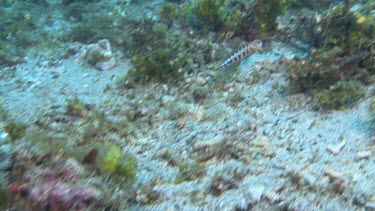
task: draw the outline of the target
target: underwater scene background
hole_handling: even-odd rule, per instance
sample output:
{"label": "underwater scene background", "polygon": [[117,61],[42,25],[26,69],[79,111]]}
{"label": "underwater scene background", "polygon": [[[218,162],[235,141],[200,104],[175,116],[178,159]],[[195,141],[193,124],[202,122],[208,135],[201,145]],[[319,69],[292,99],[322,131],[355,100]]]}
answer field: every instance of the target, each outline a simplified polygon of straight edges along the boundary
{"label": "underwater scene background", "polygon": [[4,210],[271,210],[375,210],[375,1],[370,0],[151,0],[1,0],[0,7],[0,207]]}

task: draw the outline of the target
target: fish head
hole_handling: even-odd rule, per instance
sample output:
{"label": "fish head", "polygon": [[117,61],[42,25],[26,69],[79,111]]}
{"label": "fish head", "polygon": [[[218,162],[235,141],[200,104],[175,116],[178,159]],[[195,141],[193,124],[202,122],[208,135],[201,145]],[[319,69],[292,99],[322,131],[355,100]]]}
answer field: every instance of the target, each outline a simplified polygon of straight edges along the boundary
{"label": "fish head", "polygon": [[262,48],[263,42],[260,40],[255,40],[249,44],[252,46],[250,46],[252,50],[253,48],[254,52],[256,50],[258,50]]}

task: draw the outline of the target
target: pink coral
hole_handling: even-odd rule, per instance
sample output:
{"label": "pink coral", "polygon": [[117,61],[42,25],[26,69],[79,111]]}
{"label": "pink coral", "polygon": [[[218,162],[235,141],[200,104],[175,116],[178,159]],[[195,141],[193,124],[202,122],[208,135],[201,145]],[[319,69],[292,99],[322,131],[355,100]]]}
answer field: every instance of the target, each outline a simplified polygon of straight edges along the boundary
{"label": "pink coral", "polygon": [[[63,165],[56,165],[57,168],[40,167],[31,169],[27,173],[25,177],[16,183],[11,184],[7,189],[19,200],[24,200],[23,206],[27,206],[26,208],[32,207],[32,209],[41,210],[49,209],[50,210],[85,210],[89,206],[100,204],[100,193],[95,189],[88,185],[84,185],[76,181],[84,175],[78,163],[74,163],[75,168],[71,168],[73,166],[66,163],[59,163]],[[71,161],[67,162],[71,165]],[[78,169],[78,171],[74,171],[74,169]]]}

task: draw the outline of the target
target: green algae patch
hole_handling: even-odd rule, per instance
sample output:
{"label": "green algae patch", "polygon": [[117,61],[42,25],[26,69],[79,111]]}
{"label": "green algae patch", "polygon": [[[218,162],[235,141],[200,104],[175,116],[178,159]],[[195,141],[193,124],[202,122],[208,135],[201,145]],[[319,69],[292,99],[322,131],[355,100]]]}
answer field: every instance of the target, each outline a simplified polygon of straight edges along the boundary
{"label": "green algae patch", "polygon": [[300,59],[296,58],[292,60],[289,64],[290,73],[291,81],[290,85],[294,92],[308,92],[314,89],[318,90],[327,89],[338,81],[344,76],[344,72],[341,69],[340,64],[341,60],[339,56],[342,52],[342,49],[338,48],[333,48],[329,50],[324,49],[316,50],[311,51],[311,59]]}
{"label": "green algae patch", "polygon": [[89,116],[88,115],[88,105],[82,101],[77,97],[74,98],[68,101],[65,107],[66,113],[67,114],[72,117],[80,117],[80,118]]}
{"label": "green algae patch", "polygon": [[199,0],[197,4],[192,10],[192,13],[201,21],[204,26],[204,31],[208,32],[212,30],[217,31],[223,26],[224,22],[225,3],[225,0]]}
{"label": "green algae patch", "polygon": [[204,164],[203,164],[195,162],[193,163],[186,164],[188,163],[186,163],[179,166],[180,173],[176,178],[175,183],[177,184],[188,181],[192,181],[197,179],[205,175],[207,171]]}
{"label": "green algae patch", "polygon": [[350,107],[354,105],[359,99],[364,97],[364,91],[359,85],[352,81],[346,82],[340,82],[339,82],[328,90],[324,90],[320,92],[315,95],[315,101],[318,106],[324,109],[330,110],[334,109],[338,110],[342,110]]}
{"label": "green algae patch", "polygon": [[99,149],[98,164],[100,167],[102,172],[111,175],[112,179],[120,184],[125,187],[131,187],[135,181],[136,177],[136,168],[137,166],[135,158],[129,154],[123,153],[119,147],[115,145],[111,145],[103,149]]}
{"label": "green algae patch", "polygon": [[253,8],[256,22],[260,25],[261,30],[264,32],[268,32],[275,29],[276,25],[276,18],[280,15],[285,12],[290,2],[290,0],[258,0]]}
{"label": "green algae patch", "polygon": [[304,58],[296,58],[290,61],[287,68],[290,70],[290,86],[292,92],[300,93],[301,92],[313,95],[316,107],[329,110],[334,109],[344,109],[355,105],[358,100],[364,96],[364,92],[360,85],[368,85],[374,83],[375,64],[373,46],[375,39],[375,16],[369,11],[374,9],[375,6],[367,3],[360,5],[353,5],[353,1],[346,1],[341,5],[332,5],[321,11],[319,16],[319,22],[313,17],[305,17],[297,24],[290,37],[289,42],[295,40],[308,46],[307,51],[308,57]]}
{"label": "green algae patch", "polygon": [[104,174],[108,174],[115,182],[124,185],[124,187],[131,187],[135,181],[136,175],[136,159],[128,153],[124,153],[117,145],[105,143],[97,143],[87,144],[83,146],[73,146],[71,142],[67,141],[74,135],[72,134],[65,136],[51,136],[35,129],[28,132],[24,139],[30,144],[30,150],[36,155],[42,157],[48,155],[62,155],[65,157],[73,158],[79,162],[101,170],[99,171]]}
{"label": "green algae patch", "polygon": [[179,77],[179,73],[178,75],[178,70],[180,66],[176,63],[171,63],[172,58],[173,59],[172,55],[174,55],[170,49],[157,48],[150,51],[148,55],[138,55],[134,56],[131,60],[133,64],[135,69],[130,70],[127,76],[130,80],[137,81],[149,81],[153,79],[160,81],[169,81]]}
{"label": "green algae patch", "polygon": [[8,122],[5,126],[5,130],[8,134],[11,140],[14,141],[24,137],[25,136],[27,127],[26,124],[21,123],[12,121],[10,122]]}

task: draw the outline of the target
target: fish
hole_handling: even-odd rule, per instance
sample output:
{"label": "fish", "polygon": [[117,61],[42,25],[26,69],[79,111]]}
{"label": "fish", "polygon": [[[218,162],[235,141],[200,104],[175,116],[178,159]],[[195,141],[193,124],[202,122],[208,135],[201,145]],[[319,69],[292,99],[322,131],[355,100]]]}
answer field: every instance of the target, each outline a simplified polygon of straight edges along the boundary
{"label": "fish", "polygon": [[313,45],[308,42],[298,38],[295,36],[289,35],[285,40],[285,42],[291,46],[291,47],[296,49],[297,52],[301,51],[304,52],[308,53],[312,50],[313,46]]}
{"label": "fish", "polygon": [[226,69],[230,67],[236,66],[238,64],[243,60],[249,57],[262,48],[262,41],[260,40],[255,40],[252,42],[247,44],[239,50],[237,51],[225,60],[219,67],[219,69]]}

